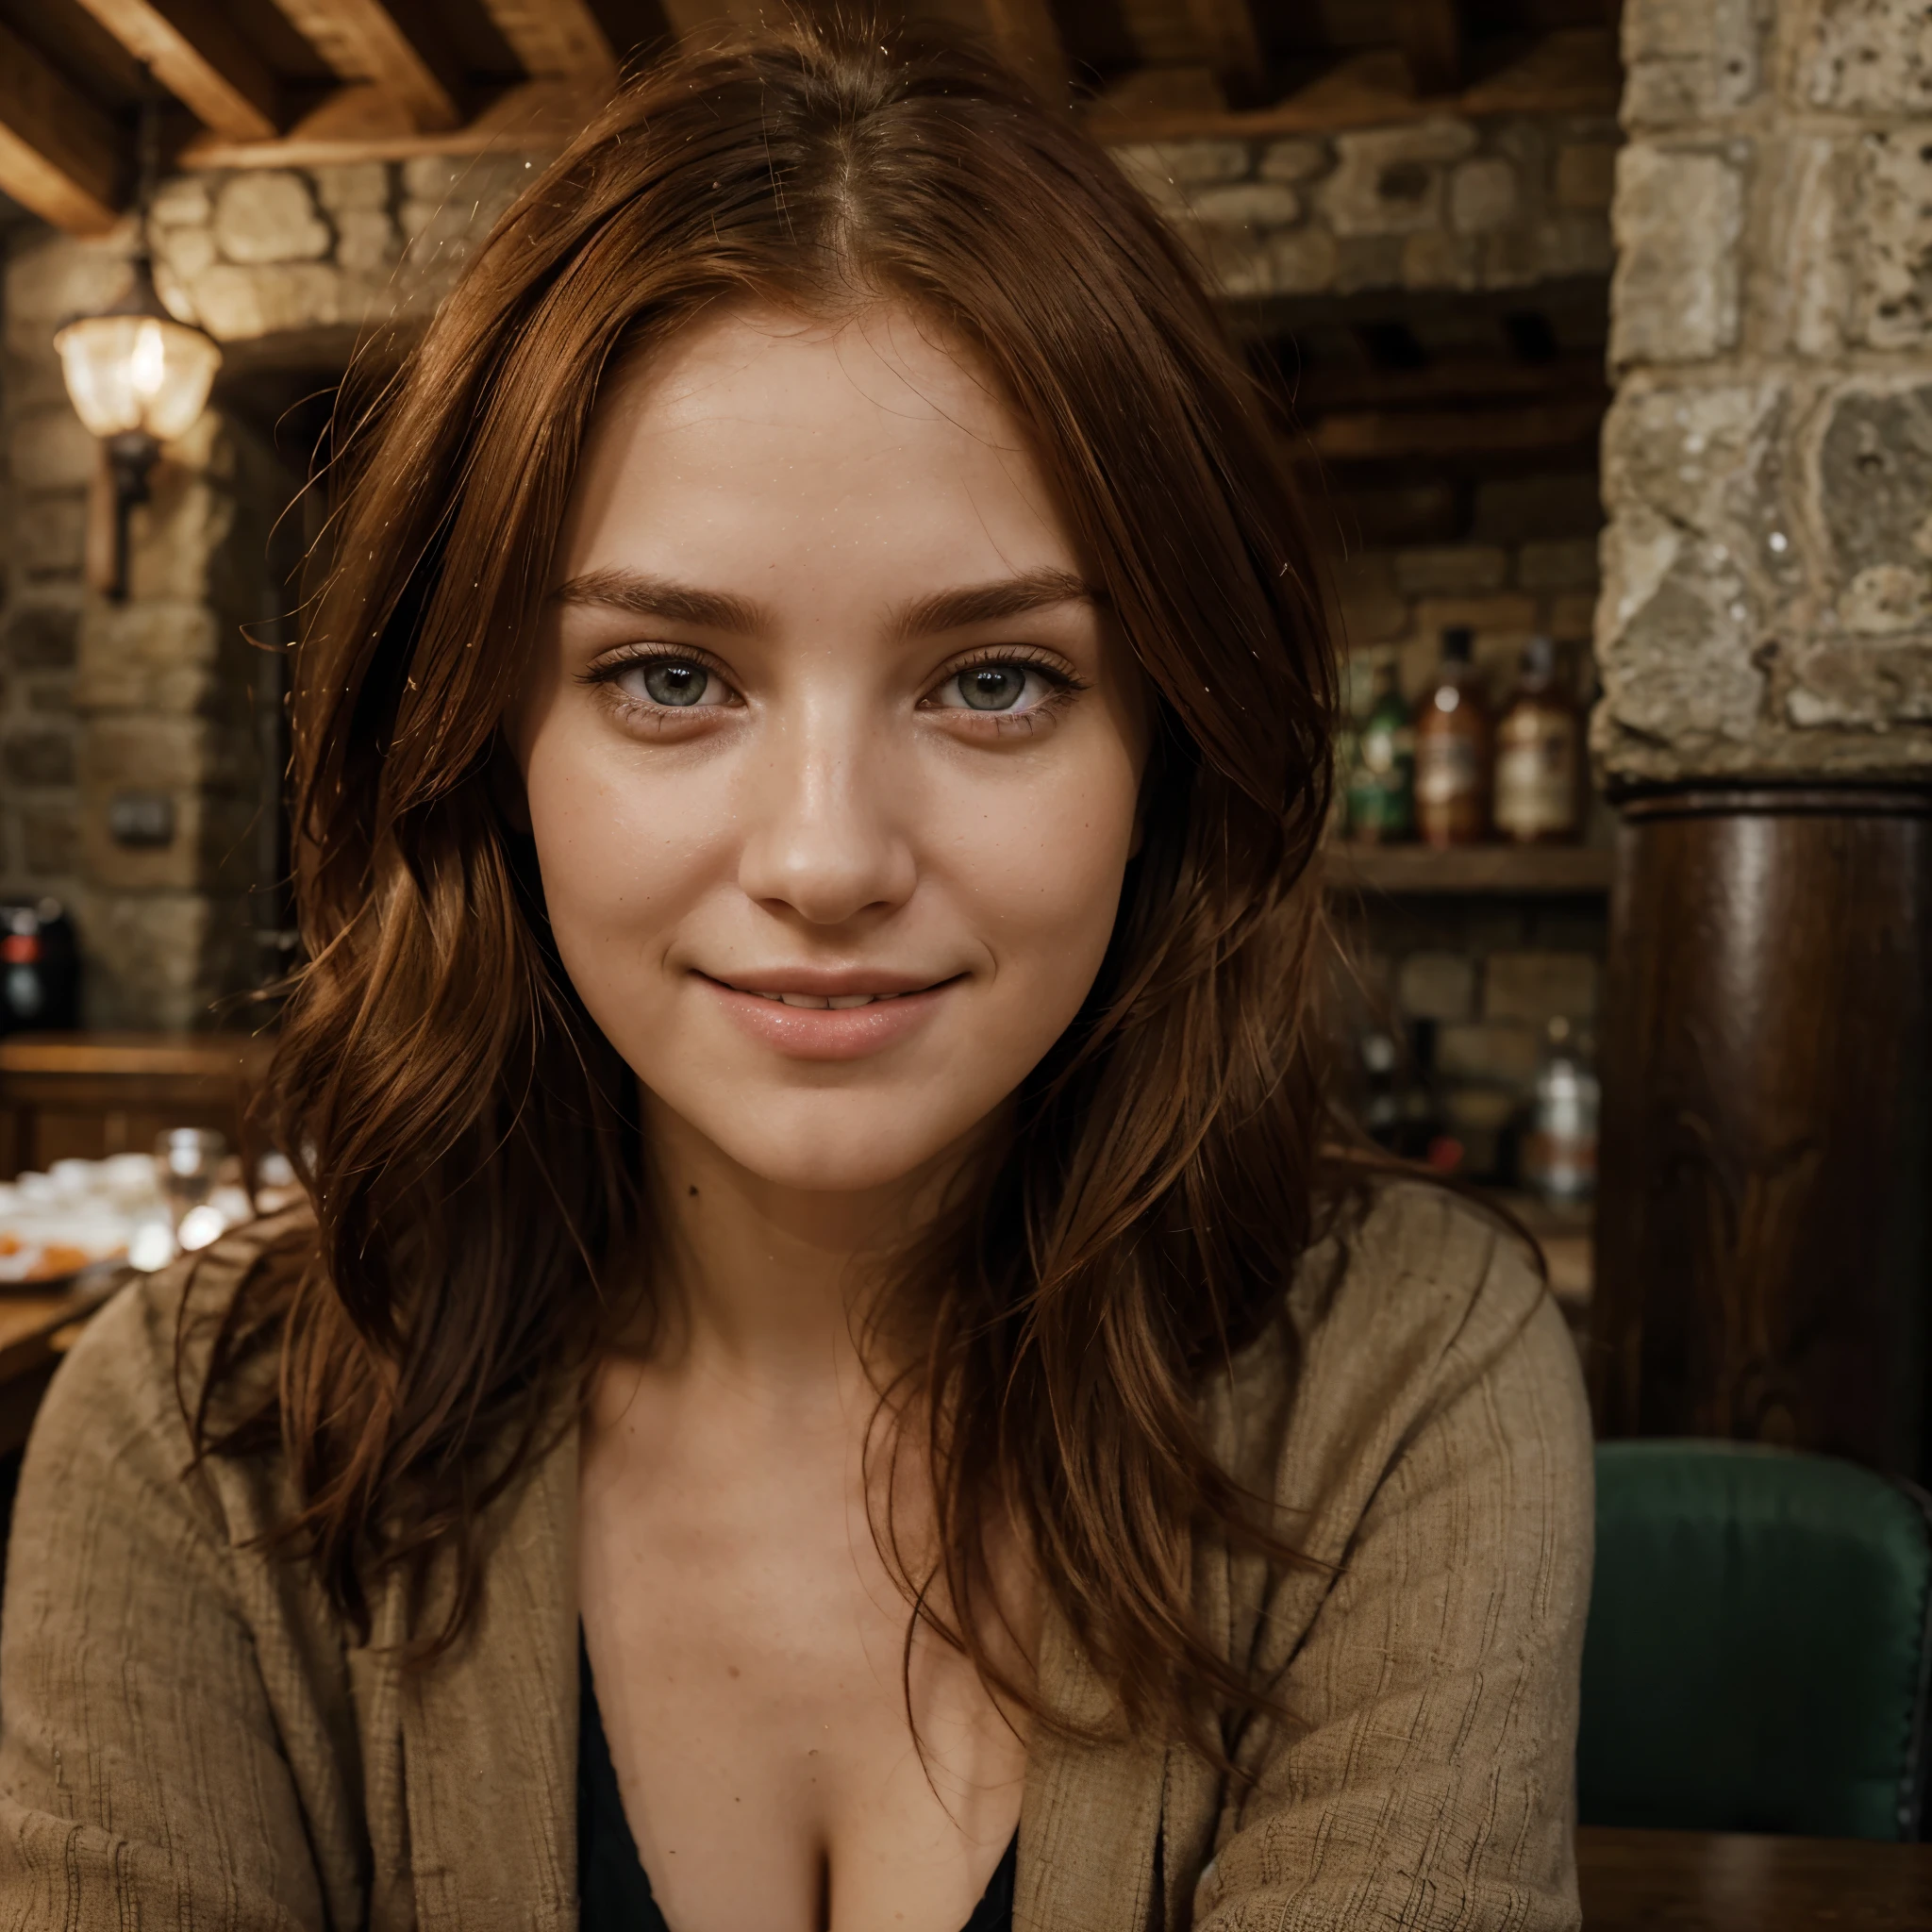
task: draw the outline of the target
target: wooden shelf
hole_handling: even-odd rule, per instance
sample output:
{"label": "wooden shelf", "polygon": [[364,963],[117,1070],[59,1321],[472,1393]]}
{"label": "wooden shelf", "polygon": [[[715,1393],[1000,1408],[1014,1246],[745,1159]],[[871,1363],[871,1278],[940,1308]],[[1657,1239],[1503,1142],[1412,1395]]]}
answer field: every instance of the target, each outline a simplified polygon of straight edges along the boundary
{"label": "wooden shelf", "polygon": [[1605,848],[1569,846],[1514,846],[1495,844],[1437,850],[1419,844],[1381,846],[1338,842],[1325,848],[1326,877],[1330,890],[1397,894],[1592,896],[1607,894],[1611,882],[1615,854]]}

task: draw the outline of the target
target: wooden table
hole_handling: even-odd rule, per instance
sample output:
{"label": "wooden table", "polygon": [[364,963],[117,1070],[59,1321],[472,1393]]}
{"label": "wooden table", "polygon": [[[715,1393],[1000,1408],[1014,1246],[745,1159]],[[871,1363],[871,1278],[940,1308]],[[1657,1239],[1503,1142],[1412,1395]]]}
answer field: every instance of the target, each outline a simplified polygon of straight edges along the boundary
{"label": "wooden table", "polygon": [[58,1360],[120,1274],[112,1268],[89,1272],[72,1290],[53,1293],[0,1292],[0,1456],[10,1455],[24,1446],[39,1404]]}
{"label": "wooden table", "polygon": [[1932,1927],[1932,1845],[1624,1829],[1583,1828],[1576,1837],[1584,1932],[1924,1932]]}

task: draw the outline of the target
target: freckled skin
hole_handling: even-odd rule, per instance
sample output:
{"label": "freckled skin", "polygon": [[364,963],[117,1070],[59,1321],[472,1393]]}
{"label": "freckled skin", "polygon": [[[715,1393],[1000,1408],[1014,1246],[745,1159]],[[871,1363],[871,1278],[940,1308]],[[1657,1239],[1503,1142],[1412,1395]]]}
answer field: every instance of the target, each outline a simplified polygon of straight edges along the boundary
{"label": "freckled skin", "polygon": [[[918,318],[888,308],[834,327],[754,309],[701,325],[615,384],[600,406],[558,546],[553,600],[508,726],[559,953],[589,1011],[640,1077],[664,1242],[654,1274],[665,1323],[603,1364],[584,1438],[578,1588],[599,1697],[640,1853],[675,1932],[809,1932],[958,1931],[1016,1823],[1025,1748],[970,1671],[936,1643],[915,1644],[911,1691],[926,1761],[912,1749],[900,1674],[908,1607],[872,1543],[859,1456],[876,1389],[854,1339],[855,1260],[914,1231],[942,1182],[1077,1012],[1107,948],[1132,845],[1146,732],[1141,690],[1101,605],[1039,586],[1093,581],[1008,414],[971,366]],[[898,998],[837,1011],[759,999],[759,988],[789,972],[840,975],[850,998],[892,990]],[[1035,608],[957,622],[935,599],[1017,582],[1035,587]],[[1034,1596],[1016,1548],[994,1558],[1024,1666]],[[897,1527],[916,1553],[927,1518],[916,1457],[903,1464]],[[665,584],[710,597],[667,606]]]}

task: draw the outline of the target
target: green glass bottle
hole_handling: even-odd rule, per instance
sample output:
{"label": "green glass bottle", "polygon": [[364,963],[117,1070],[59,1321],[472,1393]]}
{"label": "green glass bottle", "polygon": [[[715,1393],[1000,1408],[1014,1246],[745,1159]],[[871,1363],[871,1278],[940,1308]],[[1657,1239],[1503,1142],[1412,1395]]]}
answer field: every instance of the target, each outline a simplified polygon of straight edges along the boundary
{"label": "green glass bottle", "polygon": [[1414,733],[1410,713],[1400,693],[1393,658],[1385,656],[1376,662],[1371,707],[1359,727],[1348,787],[1350,836],[1371,843],[1395,842],[1414,837]]}

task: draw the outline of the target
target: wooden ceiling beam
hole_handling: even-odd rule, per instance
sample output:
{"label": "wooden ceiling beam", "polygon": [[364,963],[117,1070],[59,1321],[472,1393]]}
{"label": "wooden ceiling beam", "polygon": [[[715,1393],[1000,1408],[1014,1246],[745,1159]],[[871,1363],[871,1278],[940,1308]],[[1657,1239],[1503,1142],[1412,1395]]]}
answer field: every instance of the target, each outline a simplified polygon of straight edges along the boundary
{"label": "wooden ceiling beam", "polygon": [[209,0],[79,0],[87,11],[208,127],[229,138],[249,140],[273,139],[281,125],[279,91],[273,75]]}
{"label": "wooden ceiling beam", "polygon": [[619,65],[610,42],[586,0],[484,0],[485,9],[532,79],[571,81],[588,86],[613,81]]}
{"label": "wooden ceiling beam", "polygon": [[6,26],[0,24],[0,189],[25,207],[70,233],[92,235],[107,232],[117,221],[119,194],[125,173],[123,144],[109,118]]}
{"label": "wooden ceiling beam", "polygon": [[276,7],[339,76],[348,81],[368,81],[398,101],[415,127],[429,133],[454,128],[462,121],[460,72],[431,21],[413,10],[407,30],[397,11],[402,0],[273,0]]}
{"label": "wooden ceiling beam", "polygon": [[1254,0],[1188,0],[1188,12],[1208,51],[1208,62],[1231,107],[1238,108],[1256,105],[1267,96],[1269,77],[1269,59]]}
{"label": "wooden ceiling beam", "polygon": [[1418,96],[1451,94],[1460,89],[1464,79],[1463,37],[1458,0],[1397,0],[1395,10],[1398,40]]}

